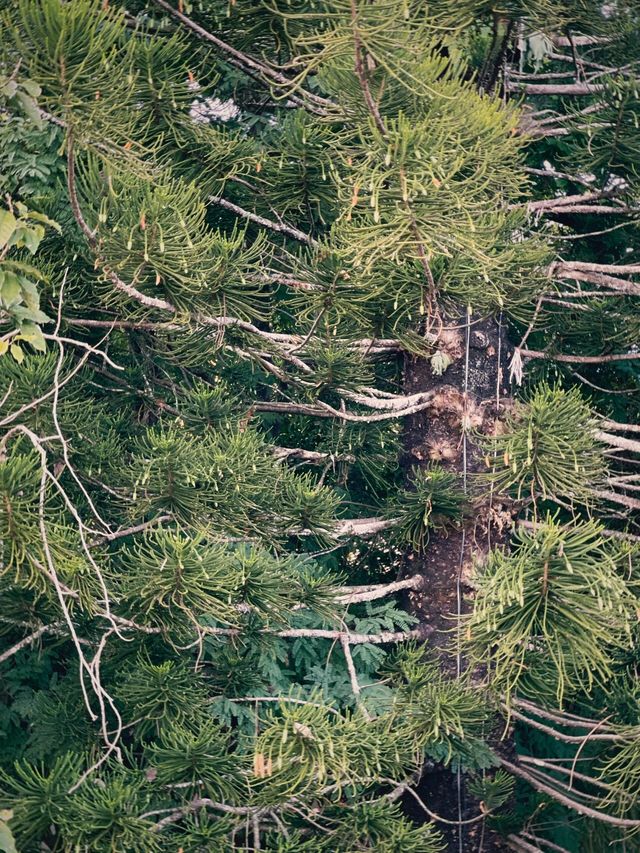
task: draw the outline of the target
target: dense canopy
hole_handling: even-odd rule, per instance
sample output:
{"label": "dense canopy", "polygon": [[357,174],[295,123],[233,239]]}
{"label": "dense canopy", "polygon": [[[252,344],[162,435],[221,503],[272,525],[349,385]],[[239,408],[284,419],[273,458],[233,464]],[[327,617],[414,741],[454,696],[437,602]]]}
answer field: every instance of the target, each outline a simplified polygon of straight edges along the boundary
{"label": "dense canopy", "polygon": [[533,0],[529,2],[371,0],[0,0],[0,851],[358,853],[404,853],[640,849],[640,630],[640,314],[640,5],[634,0]]}

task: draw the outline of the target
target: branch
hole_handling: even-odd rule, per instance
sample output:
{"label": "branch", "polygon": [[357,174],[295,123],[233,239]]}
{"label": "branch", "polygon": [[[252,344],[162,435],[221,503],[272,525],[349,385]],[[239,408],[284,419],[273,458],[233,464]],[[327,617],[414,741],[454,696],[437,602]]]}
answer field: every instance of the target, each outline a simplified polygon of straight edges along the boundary
{"label": "branch", "polygon": [[405,632],[392,632],[388,631],[375,634],[352,633],[348,631],[325,630],[319,629],[289,629],[273,632],[276,636],[286,638],[304,638],[337,640],[341,642],[345,640],[352,645],[369,643],[376,645],[405,642],[411,639],[424,639],[424,628],[418,628]]}
{"label": "branch", "polygon": [[[610,433],[602,431],[597,431],[594,436],[599,440],[611,446],[627,450],[636,453],[640,453],[640,441],[638,441],[620,436],[614,435]],[[605,421],[604,424],[609,423]]]}
{"label": "branch", "polygon": [[[204,808],[210,808],[225,813],[244,816],[251,815],[257,812],[263,812],[268,810],[264,807],[249,807],[231,806],[223,803],[219,803],[207,798],[195,798],[189,803],[177,809],[170,809],[170,814],[155,824],[151,829],[155,832],[160,832],[166,827],[181,820],[184,817],[194,812]],[[140,816],[141,820],[167,810],[155,810],[157,811],[148,812]]]}
{"label": "branch", "polygon": [[152,307],[175,312],[175,308],[168,301],[147,296],[131,285],[125,283],[114,271],[110,270],[99,256],[98,243],[95,232],[91,230],[83,216],[78,200],[75,181],[75,157],[72,134],[69,130],[67,145],[67,186],[72,212],[77,223],[87,240],[89,244],[96,254],[96,258],[100,263],[104,272],[118,290],[125,293],[147,307]]}
{"label": "branch", "polygon": [[[509,847],[517,853],[543,853],[541,846],[535,846],[527,841],[521,836],[512,833],[507,836],[507,842]],[[536,842],[536,845],[543,844],[551,850],[557,853],[571,853],[568,850],[544,839],[533,835],[530,833],[525,833],[526,837],[531,839]]]}
{"label": "branch", "polygon": [[151,527],[174,519],[171,515],[161,515],[161,516],[125,529],[119,530],[109,533],[102,534],[89,544],[94,547],[107,541],[113,541],[146,530]]}
{"label": "branch", "polygon": [[501,764],[511,773],[526,781],[537,790],[548,795],[557,801],[580,814],[611,825],[628,828],[640,826],[640,820],[618,818],[584,805],[562,794],[551,786],[540,781],[537,777],[505,759],[501,758]]}
{"label": "branch", "polygon": [[359,684],[355,667],[348,640],[343,636],[341,639],[341,644],[346,662],[353,694],[357,704],[366,720],[371,720],[370,715],[362,703],[361,698],[361,689]]}
{"label": "branch", "polygon": [[573,175],[563,172],[557,171],[553,168],[547,169],[541,169],[530,167],[525,167],[524,170],[527,173],[539,176],[570,181],[587,187],[591,187],[594,179],[589,180],[586,176],[581,176]]}
{"label": "branch", "polygon": [[519,762],[546,769],[561,774],[568,775],[595,787],[605,790],[618,792],[615,786],[602,782],[600,779],[589,776],[574,769],[557,764],[553,764],[541,759],[532,756],[520,755],[518,757]]}
{"label": "branch", "polygon": [[291,448],[274,446],[272,449],[278,461],[291,460],[295,460],[311,464],[320,464],[326,462],[344,462],[353,463],[357,460],[353,454],[335,454],[328,452],[313,451],[301,448]]}
{"label": "branch", "polygon": [[[227,62],[243,71],[253,78],[260,80],[268,85],[270,81],[281,86],[291,87],[292,83],[287,77],[265,63],[257,60],[243,53],[212,34],[164,0],[153,0],[157,5],[179,21],[201,39],[212,44],[222,52],[226,57]],[[330,101],[306,90],[300,89],[300,96],[290,93],[286,97],[302,106],[310,112],[325,116],[329,110],[335,110],[335,105]]]}
{"label": "branch", "polygon": [[[104,328],[108,329],[181,331],[189,328],[187,323],[122,320],[115,318],[108,320],[101,320],[67,317],[64,322],[69,325],[87,328]],[[237,326],[242,330],[259,336],[277,348],[298,348],[303,336],[299,335],[265,331],[235,317],[209,317],[201,318],[195,317],[196,321],[200,319],[207,325]],[[362,338],[357,340],[341,339],[333,340],[349,349],[364,351],[363,355],[373,355],[405,352],[403,345],[399,339],[379,338]],[[278,281],[273,276],[270,281]],[[429,342],[429,337],[425,335],[425,340]]]}
{"label": "branch", "polygon": [[602,272],[594,272],[582,269],[577,269],[563,263],[557,263],[551,266],[551,273],[556,275],[562,279],[568,279],[588,283],[624,294],[632,296],[640,296],[640,284],[620,277],[606,274]]}
{"label": "branch", "polygon": [[[608,44],[612,41],[607,37],[588,35],[576,35],[566,36],[556,35],[552,37],[553,43],[558,46],[569,47],[574,46],[586,46]],[[568,57],[569,61],[573,61],[572,58]]]}
{"label": "branch", "polygon": [[626,495],[623,495],[609,491],[592,490],[594,495],[604,500],[624,506],[630,509],[640,510],[640,500]]}
{"label": "branch", "polygon": [[[341,642],[344,636],[351,645],[370,643],[378,645],[390,643],[397,643],[420,638],[424,639],[425,631],[424,626],[405,632],[396,632],[384,631],[377,634],[368,634],[326,629],[290,629],[274,630],[267,628],[261,629],[261,633],[269,634],[277,637],[298,639],[302,638],[317,639],[327,639]],[[138,630],[151,635],[163,633],[166,629],[159,627],[142,625],[132,620],[114,615],[112,618],[124,627],[134,630]],[[237,628],[229,628],[213,627],[198,625],[197,630],[201,633],[213,636],[242,636],[242,630]]]}
{"label": "branch", "polygon": [[362,537],[371,536],[395,526],[397,523],[397,519],[374,518],[351,519],[339,522],[335,529],[335,534],[340,537],[349,537],[353,536]]}
{"label": "branch", "polygon": [[621,423],[605,419],[602,421],[602,425],[607,429],[624,432],[635,432],[640,433],[640,424],[635,424]]}
{"label": "branch", "polygon": [[[581,214],[616,215],[628,215],[640,212],[640,208],[621,206],[609,206],[601,204],[574,204],[552,209],[551,213],[557,216]],[[549,136],[554,135],[564,135],[563,134],[544,134]]]}
{"label": "branch", "polygon": [[572,261],[561,261],[553,265],[554,270],[560,269],[564,270],[566,269],[587,271],[592,272],[599,272],[607,274],[627,274],[640,273],[640,264],[625,264],[621,265],[607,264],[600,264],[588,262]]}
{"label": "branch", "polygon": [[63,622],[61,621],[49,625],[45,625],[36,630],[29,635],[18,642],[0,655],[0,664],[7,660],[14,655],[46,633],[64,634]]}
{"label": "branch", "polygon": [[517,93],[529,95],[556,96],[580,96],[589,95],[603,91],[606,87],[601,84],[577,83],[565,84],[551,84],[521,83],[517,82],[507,82],[505,87],[507,92]]}
{"label": "branch", "polygon": [[[613,538],[623,540],[637,541],[640,542],[640,536],[620,531],[615,531],[604,529],[599,534],[608,538]],[[533,530],[537,529],[540,525],[530,521],[522,519],[518,519],[516,522],[517,526]]]}
{"label": "branch", "polygon": [[525,708],[537,716],[557,722],[562,726],[577,728],[585,728],[590,730],[597,729],[604,729],[608,730],[611,727],[602,720],[584,717],[565,711],[551,711],[536,704],[530,700],[519,697],[511,697],[511,703],[519,707]]}
{"label": "branch", "polygon": [[591,364],[597,364],[610,363],[622,361],[631,361],[640,359],[640,352],[625,353],[619,354],[609,354],[597,356],[584,356],[553,353],[546,351],[541,351],[522,349],[520,352],[522,356],[535,359],[545,359],[558,362],[568,363]]}
{"label": "branch", "polygon": [[[437,391],[433,390],[405,397],[399,396],[390,401],[385,401],[353,394],[348,392],[349,397],[360,404],[375,408],[385,408],[381,403],[386,402],[390,403],[382,413],[370,415],[362,415],[350,413],[343,409],[336,409],[328,404],[318,400],[315,405],[309,404],[276,401],[272,402],[257,402],[251,405],[255,411],[275,412],[289,414],[296,414],[327,418],[335,417],[349,422],[370,423],[395,418],[405,417],[433,406],[433,398]],[[398,405],[399,401],[404,401],[404,407]],[[338,393],[346,394],[342,389],[338,389]]]}
{"label": "branch", "polygon": [[[555,739],[568,743],[573,743],[582,744],[585,740],[611,742],[618,743],[625,739],[621,734],[608,733],[598,734],[592,734],[588,732],[584,735],[568,735],[552,727],[531,718],[517,711],[512,707],[503,705],[508,714],[533,727],[551,736]],[[536,709],[534,713],[538,714],[540,709]]]}
{"label": "branch", "polygon": [[351,0],[350,6],[351,16],[351,23],[354,45],[354,52],[355,56],[354,69],[357,77],[368,109],[378,129],[385,139],[387,136],[387,131],[377,105],[371,93],[365,70],[363,64],[363,50],[359,33],[357,20],[358,14],[358,9],[356,0]]}
{"label": "branch", "polygon": [[338,595],[336,599],[340,604],[349,604],[375,600],[393,594],[400,591],[413,589],[414,590],[422,588],[426,584],[423,576],[416,574],[406,579],[383,585],[374,585],[360,589],[343,588],[344,592]]}
{"label": "branch", "polygon": [[292,226],[286,224],[273,221],[246,210],[221,197],[210,196],[209,201],[236,214],[236,215],[255,223],[274,232],[286,234],[303,243],[311,247],[318,247],[319,243],[308,235]]}
{"label": "branch", "polygon": [[[565,207],[614,196],[621,191],[618,187],[608,190],[594,191],[585,193],[562,196],[549,199],[543,199],[526,203],[527,210],[531,212],[536,211],[560,210]],[[512,208],[520,207],[520,205],[515,204],[509,206]]]}

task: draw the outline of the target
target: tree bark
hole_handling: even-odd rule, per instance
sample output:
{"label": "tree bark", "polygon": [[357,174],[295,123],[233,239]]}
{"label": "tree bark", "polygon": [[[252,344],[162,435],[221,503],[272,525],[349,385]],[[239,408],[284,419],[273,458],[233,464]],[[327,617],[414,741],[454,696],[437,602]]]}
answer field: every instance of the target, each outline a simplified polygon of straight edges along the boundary
{"label": "tree bark", "polygon": [[[406,553],[403,569],[405,574],[419,574],[424,578],[422,587],[407,593],[408,608],[418,617],[428,636],[427,647],[448,678],[454,678],[466,669],[458,649],[455,629],[457,615],[468,611],[473,594],[473,562],[484,560],[490,548],[502,543],[512,520],[508,508],[499,498],[487,495],[479,496],[474,480],[477,472],[485,469],[484,454],[472,437],[480,433],[491,435],[502,411],[509,405],[507,375],[508,353],[504,330],[498,321],[492,318],[478,321],[464,316],[460,319],[447,319],[439,347],[455,361],[439,376],[434,374],[429,359],[408,357],[405,366],[405,393],[436,391],[434,405],[429,411],[413,414],[405,422],[403,464],[408,475],[413,467],[424,467],[436,463],[457,473],[467,490],[472,508],[464,522],[459,528],[443,532],[433,531],[424,552]],[[443,765],[428,766],[418,789],[430,809],[450,821],[470,819],[478,815],[480,804],[465,792],[464,779]],[[439,825],[447,840],[447,850],[472,853],[508,850],[507,844],[485,828],[481,843],[482,822],[463,826]],[[493,743],[503,733],[500,725],[496,738],[488,737]],[[407,798],[405,805],[411,813],[415,810]],[[502,742],[500,752],[506,751]]]}

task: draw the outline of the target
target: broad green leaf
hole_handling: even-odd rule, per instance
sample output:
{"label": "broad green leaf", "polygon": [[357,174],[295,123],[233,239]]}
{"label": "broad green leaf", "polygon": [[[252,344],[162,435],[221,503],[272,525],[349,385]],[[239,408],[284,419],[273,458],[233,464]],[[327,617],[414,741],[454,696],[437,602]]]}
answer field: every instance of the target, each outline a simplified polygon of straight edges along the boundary
{"label": "broad green leaf", "polygon": [[13,815],[12,810],[0,810],[0,850],[3,853],[17,853],[17,849],[15,845],[15,841],[12,833],[7,823]]}
{"label": "broad green leaf", "polygon": [[41,88],[35,81],[27,79],[20,82],[22,87],[31,97],[36,98],[41,94]]}
{"label": "broad green leaf", "polygon": [[24,359],[24,353],[18,344],[11,344],[10,349],[11,354],[18,364],[22,363]]}
{"label": "broad green leaf", "polygon": [[24,277],[20,277],[20,284],[21,282],[23,300],[25,304],[31,311],[39,311],[39,295],[35,283]]}
{"label": "broad green leaf", "polygon": [[22,273],[29,276],[33,277],[37,280],[46,280],[46,276],[43,276],[42,272],[32,265],[12,260],[5,260],[3,264],[4,268],[8,268],[18,273]]}
{"label": "broad green leaf", "polygon": [[0,249],[4,248],[12,236],[17,226],[17,222],[13,213],[8,210],[0,210]]}
{"label": "broad green leaf", "polygon": [[44,123],[36,103],[33,98],[25,92],[19,90],[16,96],[28,118],[40,129],[44,126]]}
{"label": "broad green leaf", "polygon": [[37,211],[29,211],[27,216],[31,220],[33,220],[53,228],[59,232],[57,233],[61,233],[61,226],[56,221]]}
{"label": "broad green leaf", "polygon": [[33,226],[23,225],[19,225],[16,229],[10,240],[10,244],[20,248],[25,246],[33,256],[36,252],[41,241],[44,235],[44,228],[40,225]]}
{"label": "broad green leaf", "polygon": [[13,273],[9,271],[5,271],[1,292],[2,301],[7,308],[20,301],[22,293],[20,283],[18,277]]}
{"label": "broad green leaf", "polygon": [[25,322],[21,327],[20,338],[28,342],[35,350],[42,352],[46,352],[46,343],[41,330],[39,326],[32,322]]}
{"label": "broad green leaf", "polygon": [[11,314],[18,323],[28,322],[32,322],[40,324],[43,323],[52,322],[51,318],[38,309],[31,309],[24,305],[20,304],[12,307],[11,310]]}
{"label": "broad green leaf", "polygon": [[16,94],[18,87],[17,81],[9,79],[0,86],[0,94],[1,94],[8,98],[12,98]]}

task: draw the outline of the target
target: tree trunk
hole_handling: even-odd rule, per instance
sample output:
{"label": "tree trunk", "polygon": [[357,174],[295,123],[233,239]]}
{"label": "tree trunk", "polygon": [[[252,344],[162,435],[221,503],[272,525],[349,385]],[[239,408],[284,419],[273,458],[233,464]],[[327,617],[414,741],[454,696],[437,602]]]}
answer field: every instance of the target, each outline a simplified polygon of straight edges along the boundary
{"label": "tree trunk", "polygon": [[[507,344],[503,327],[493,318],[477,321],[463,317],[459,319],[447,319],[440,340],[440,350],[454,361],[441,375],[434,375],[430,359],[408,357],[405,366],[405,389],[407,393],[439,389],[434,409],[411,416],[405,422],[403,463],[406,471],[436,463],[459,474],[473,504],[468,516],[459,528],[442,532],[432,531],[425,553],[410,552],[405,556],[404,573],[425,576],[424,589],[408,593],[408,605],[428,632],[428,647],[447,677],[454,678],[466,668],[457,648],[456,615],[468,611],[473,594],[473,562],[482,561],[490,549],[503,541],[512,517],[502,501],[485,494],[479,496],[474,475],[486,468],[484,454],[474,441],[474,435],[492,433],[500,413],[508,404],[507,361]],[[479,813],[478,802],[464,792],[464,779],[441,765],[427,767],[418,789],[431,809],[448,820],[470,819]],[[496,851],[509,849],[478,822],[467,826],[440,825],[451,851]],[[497,727],[497,740],[502,734],[502,726]],[[407,799],[406,804],[413,813],[413,807]]]}

